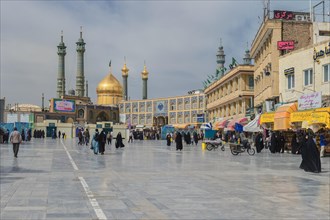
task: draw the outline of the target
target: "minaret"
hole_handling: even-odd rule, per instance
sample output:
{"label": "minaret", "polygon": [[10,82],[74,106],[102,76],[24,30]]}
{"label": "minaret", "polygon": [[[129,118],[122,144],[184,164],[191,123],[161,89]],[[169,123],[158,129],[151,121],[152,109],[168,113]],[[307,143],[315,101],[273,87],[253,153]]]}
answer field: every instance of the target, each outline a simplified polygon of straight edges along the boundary
{"label": "minaret", "polygon": [[218,63],[217,69],[221,70],[222,69],[224,68],[225,58],[225,56],[222,44],[222,39],[220,39],[220,47],[217,49],[219,49],[217,55],[216,54],[217,60],[217,65]]}
{"label": "minaret", "polygon": [[60,98],[65,95],[65,63],[66,47],[63,41],[63,31],[61,31],[61,41],[57,47],[58,47],[58,53],[57,51],[58,57],[58,71],[57,88],[57,97]]}
{"label": "minaret", "polygon": [[127,84],[128,74],[129,70],[126,65],[126,58],[124,58],[125,62],[123,68],[121,69],[122,73],[123,81],[123,100],[126,100],[127,102],[128,98],[128,89]]}
{"label": "minaret", "polygon": [[76,95],[80,97],[84,97],[85,93],[85,88],[84,81],[85,83],[84,72],[84,57],[85,47],[85,43],[82,37],[82,28],[81,26],[80,37],[76,43],[77,45],[76,52],[77,50],[77,66],[76,85]]}
{"label": "minaret", "polygon": [[44,93],[42,93],[42,111],[44,111]]}
{"label": "minaret", "polygon": [[251,60],[252,60],[250,56],[250,52],[248,48],[248,42],[247,44],[247,49],[245,50],[245,54],[243,60],[243,64],[246,65],[251,65]]}
{"label": "minaret", "polygon": [[144,69],[141,74],[142,74],[143,88],[142,95],[142,99],[147,99],[147,86],[148,74],[149,74],[147,70],[146,69],[146,65],[144,62]]}
{"label": "minaret", "polygon": [[88,81],[86,79],[86,97],[88,97]]}

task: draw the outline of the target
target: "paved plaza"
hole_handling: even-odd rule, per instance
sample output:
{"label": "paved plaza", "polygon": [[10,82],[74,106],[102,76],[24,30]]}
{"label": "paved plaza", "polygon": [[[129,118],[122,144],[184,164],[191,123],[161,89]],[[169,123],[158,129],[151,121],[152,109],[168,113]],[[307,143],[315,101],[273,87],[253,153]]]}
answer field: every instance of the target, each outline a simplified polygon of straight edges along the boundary
{"label": "paved plaza", "polygon": [[136,141],[119,150],[109,144],[104,155],[95,155],[87,146],[78,146],[75,139],[54,140],[48,139],[35,139],[21,145],[18,158],[14,158],[11,145],[2,144],[0,148],[1,170],[1,220],[10,219],[163,219],[304,219],[329,219],[330,207],[330,157],[322,158],[322,174],[308,173],[300,169],[301,155],[281,154],[272,154],[267,150],[250,157],[246,152],[236,156],[232,155],[227,147],[224,152],[219,149],[212,151],[202,151],[201,145],[185,146],[182,152],[176,151],[174,145],[167,147],[164,141]]}

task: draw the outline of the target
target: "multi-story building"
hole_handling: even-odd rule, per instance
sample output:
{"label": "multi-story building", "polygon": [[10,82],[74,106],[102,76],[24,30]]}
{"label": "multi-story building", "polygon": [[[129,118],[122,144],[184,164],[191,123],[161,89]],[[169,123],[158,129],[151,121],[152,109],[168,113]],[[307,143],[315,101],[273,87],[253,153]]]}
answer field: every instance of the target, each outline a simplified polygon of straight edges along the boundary
{"label": "multi-story building", "polygon": [[239,65],[226,74],[220,79],[208,87],[204,92],[206,96],[206,109],[209,121],[215,121],[219,119],[224,119],[243,118],[250,114],[252,108],[253,110],[253,90],[254,86],[253,77],[253,65]]}
{"label": "multi-story building", "polygon": [[330,105],[330,36],[329,40],[299,49],[280,57],[279,62],[279,78],[280,100],[282,102],[292,102],[296,101],[304,94],[316,92],[320,92],[322,103],[318,103],[325,107]]}
{"label": "multi-story building", "polygon": [[234,66],[232,69],[220,77],[206,88],[204,91],[206,98],[206,107],[207,117],[208,121],[219,122],[224,121],[230,119],[235,119],[234,121],[240,122],[239,120],[251,115],[253,111],[254,80],[253,75],[254,66],[251,64],[251,60],[248,49],[246,52],[244,60],[244,64]]}
{"label": "multi-story building", "polygon": [[119,105],[119,110],[120,114],[121,122],[125,123],[129,125],[143,125],[147,127],[159,127],[167,124],[171,124],[182,128],[186,127],[188,124],[193,125],[197,125],[202,123],[197,120],[199,114],[202,118],[204,114],[204,105],[205,107],[204,98],[204,93],[197,91],[191,92],[191,94],[180,96],[173,97],[137,100],[122,101]]}
{"label": "multi-story building", "polygon": [[277,11],[274,11],[274,16],[271,18],[266,17],[264,21],[261,25],[253,41],[251,48],[251,57],[254,58],[255,65],[254,70],[254,79],[255,83],[254,92],[254,106],[257,107],[259,112],[266,110],[266,101],[270,101],[273,105],[279,103],[279,98],[280,94],[279,89],[279,57],[290,51],[302,48],[312,44],[313,40],[313,24],[309,19],[309,13]]}

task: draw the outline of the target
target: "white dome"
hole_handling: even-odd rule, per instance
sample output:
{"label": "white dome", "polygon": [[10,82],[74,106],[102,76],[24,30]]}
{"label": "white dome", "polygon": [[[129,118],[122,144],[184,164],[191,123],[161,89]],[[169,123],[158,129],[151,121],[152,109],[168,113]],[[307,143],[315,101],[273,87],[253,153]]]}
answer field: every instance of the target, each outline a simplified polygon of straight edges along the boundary
{"label": "white dome", "polygon": [[32,104],[18,104],[18,105],[11,107],[10,110],[21,111],[42,111],[42,108],[39,106]]}

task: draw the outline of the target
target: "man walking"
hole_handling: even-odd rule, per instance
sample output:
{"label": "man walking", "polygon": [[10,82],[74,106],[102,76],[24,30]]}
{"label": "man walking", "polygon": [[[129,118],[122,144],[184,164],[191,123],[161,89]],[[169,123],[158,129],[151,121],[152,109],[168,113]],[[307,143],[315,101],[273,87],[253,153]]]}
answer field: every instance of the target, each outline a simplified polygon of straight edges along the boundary
{"label": "man walking", "polygon": [[19,149],[19,145],[22,141],[22,137],[20,133],[18,132],[16,127],[14,127],[14,131],[10,134],[10,139],[9,137],[11,144],[12,142],[13,146],[14,157],[17,158],[17,156]]}

